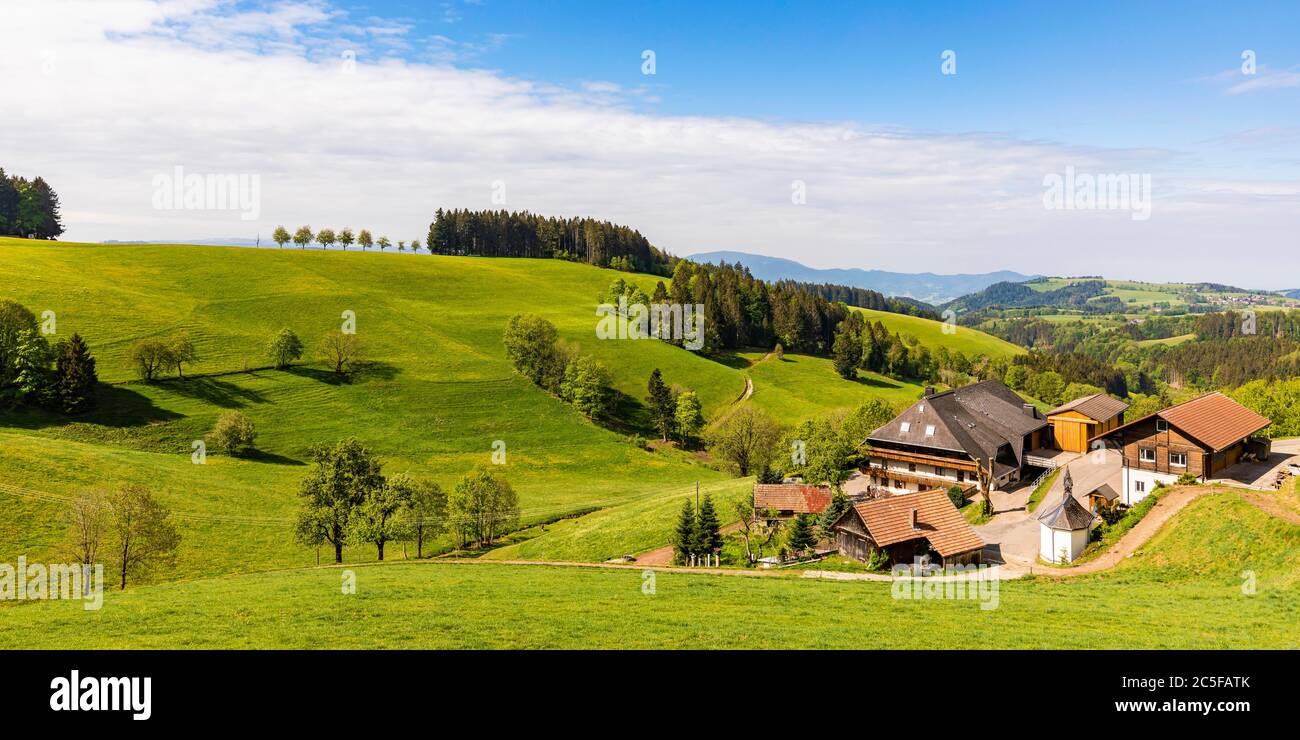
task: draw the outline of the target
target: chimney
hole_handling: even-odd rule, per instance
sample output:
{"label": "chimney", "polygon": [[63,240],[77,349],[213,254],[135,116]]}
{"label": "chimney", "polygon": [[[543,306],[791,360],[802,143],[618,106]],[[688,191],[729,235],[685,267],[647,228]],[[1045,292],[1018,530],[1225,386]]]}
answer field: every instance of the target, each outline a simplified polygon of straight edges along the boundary
{"label": "chimney", "polygon": [[913,507],[910,511],[910,521],[911,527],[913,531],[919,530],[918,516],[918,512],[917,508]]}
{"label": "chimney", "polygon": [[924,389],[924,397],[929,397],[935,395],[935,388],[932,386],[926,386]]}
{"label": "chimney", "polygon": [[1024,413],[1032,418],[1037,418],[1037,413],[1036,409],[1033,404],[1027,403],[1023,403],[1022,406]]}

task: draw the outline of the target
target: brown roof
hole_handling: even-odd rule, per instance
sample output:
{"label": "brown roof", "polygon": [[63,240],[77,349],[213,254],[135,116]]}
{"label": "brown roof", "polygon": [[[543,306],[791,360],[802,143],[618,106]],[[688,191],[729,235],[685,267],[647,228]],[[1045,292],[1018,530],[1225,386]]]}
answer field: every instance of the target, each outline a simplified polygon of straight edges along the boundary
{"label": "brown roof", "polygon": [[1118,415],[1127,409],[1130,405],[1103,393],[1099,393],[1075,399],[1048,412],[1046,416],[1050,416],[1069,411],[1075,411],[1099,422],[1104,422]]}
{"label": "brown roof", "polygon": [[[944,557],[982,548],[985,544],[954,506],[943,490],[932,490],[885,497],[855,504],[853,509],[862,521],[873,540],[880,547],[923,537],[929,541],[931,546]],[[912,528],[911,511],[917,509],[917,529]]]}
{"label": "brown roof", "polygon": [[1101,436],[1108,436],[1153,417],[1159,417],[1213,451],[1219,451],[1269,426],[1272,422],[1221,393],[1216,391],[1170,407],[1133,421]]}
{"label": "brown roof", "polygon": [[754,506],[756,510],[774,509],[780,511],[788,510],[797,513],[805,513],[818,514],[825,510],[831,501],[831,490],[829,486],[794,484],[755,484],[754,489]]}

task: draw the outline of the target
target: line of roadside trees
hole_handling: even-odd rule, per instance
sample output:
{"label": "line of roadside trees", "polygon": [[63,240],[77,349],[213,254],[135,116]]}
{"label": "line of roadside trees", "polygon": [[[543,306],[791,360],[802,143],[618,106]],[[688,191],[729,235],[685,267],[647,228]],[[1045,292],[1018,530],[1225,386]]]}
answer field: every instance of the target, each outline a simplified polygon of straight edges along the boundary
{"label": "line of roadside trees", "polygon": [[[292,243],[303,249],[315,242],[324,250],[339,244],[345,252],[354,243],[365,251],[374,245],[382,251],[394,245],[385,234],[376,239],[368,229],[362,229],[355,233],[349,226],[336,231],[331,228],[324,228],[314,232],[310,225],[301,226],[291,233],[282,225],[276,227],[272,235],[272,241],[282,248],[287,244]],[[419,239],[414,239],[409,242],[399,240],[396,244],[398,251],[404,251],[408,248],[417,253],[422,247]]]}

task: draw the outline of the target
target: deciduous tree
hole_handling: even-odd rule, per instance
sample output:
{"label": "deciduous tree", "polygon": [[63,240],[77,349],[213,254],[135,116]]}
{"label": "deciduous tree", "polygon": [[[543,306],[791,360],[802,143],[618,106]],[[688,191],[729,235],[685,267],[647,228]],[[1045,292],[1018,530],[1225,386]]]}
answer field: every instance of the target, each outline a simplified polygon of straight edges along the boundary
{"label": "deciduous tree", "polygon": [[334,546],[336,562],[341,563],[343,547],[351,530],[351,521],[357,510],[367,499],[384,485],[385,481],[378,457],[354,438],[348,438],[331,447],[320,446],[313,448],[311,454],[313,467],[301,484],[299,494],[303,503],[295,533],[299,543],[311,546],[326,542]]}
{"label": "deciduous tree", "polygon": [[109,497],[113,554],[120,576],[120,589],[126,588],[128,577],[144,578],[160,568],[173,563],[181,538],[170,520],[170,513],[143,485],[129,484],[119,489]]}

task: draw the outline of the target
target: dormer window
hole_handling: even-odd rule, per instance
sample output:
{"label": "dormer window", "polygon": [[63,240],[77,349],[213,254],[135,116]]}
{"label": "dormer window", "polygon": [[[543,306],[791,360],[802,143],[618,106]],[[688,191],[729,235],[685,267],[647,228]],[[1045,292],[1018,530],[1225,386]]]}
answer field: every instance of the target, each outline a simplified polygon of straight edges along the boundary
{"label": "dormer window", "polygon": [[922,403],[918,405],[918,413],[924,413],[925,408],[924,403]]}
{"label": "dormer window", "polygon": [[908,433],[910,430],[910,422],[901,422],[900,429],[902,433]]}

